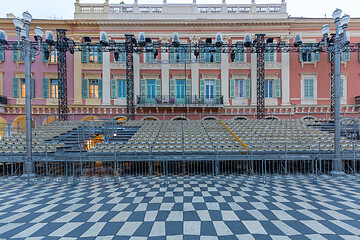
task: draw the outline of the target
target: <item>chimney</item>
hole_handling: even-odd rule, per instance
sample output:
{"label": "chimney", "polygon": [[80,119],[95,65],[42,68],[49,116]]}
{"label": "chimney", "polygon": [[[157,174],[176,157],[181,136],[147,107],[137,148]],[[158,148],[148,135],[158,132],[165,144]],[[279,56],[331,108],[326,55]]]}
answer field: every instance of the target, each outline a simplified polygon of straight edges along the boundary
{"label": "chimney", "polygon": [[10,18],[11,19],[15,18],[15,15],[12,13],[7,13],[6,16],[6,18]]}

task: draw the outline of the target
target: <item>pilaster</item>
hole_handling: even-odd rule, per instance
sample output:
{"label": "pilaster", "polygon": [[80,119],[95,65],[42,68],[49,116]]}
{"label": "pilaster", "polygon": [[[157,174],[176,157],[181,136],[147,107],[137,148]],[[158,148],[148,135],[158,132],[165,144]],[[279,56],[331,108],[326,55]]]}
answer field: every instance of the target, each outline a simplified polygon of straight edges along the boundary
{"label": "pilaster", "polygon": [[[192,63],[191,68],[192,86],[192,95],[196,95],[199,97],[200,92],[199,91],[199,63]],[[200,38],[199,36],[193,36],[189,38],[191,42],[191,44],[196,44],[199,42]],[[191,54],[191,59],[195,59],[197,57],[193,54],[195,53],[193,51]]]}
{"label": "pilaster", "polygon": [[[281,79],[282,93],[281,97],[282,97],[281,105],[290,105],[290,56],[289,52],[282,52],[281,55]],[[281,41],[289,42],[289,35],[285,35],[287,36],[281,36]]]}
{"label": "pilaster", "polygon": [[[161,64],[161,84],[162,90],[161,94],[164,95],[169,95],[169,84],[170,74],[169,76],[170,68],[170,64]],[[170,41],[170,37],[168,36],[161,36],[159,40],[162,42],[160,43],[169,43]],[[161,59],[167,61],[165,60],[169,60],[169,53],[163,52],[161,54]]]}
{"label": "pilaster", "polygon": [[138,54],[133,54],[133,58],[134,76],[133,82],[134,86],[134,100],[136,103],[136,98],[139,94],[140,96],[140,55]]}
{"label": "pilaster", "polygon": [[255,53],[251,53],[251,105],[257,105],[257,54]]}
{"label": "pilaster", "polygon": [[102,105],[111,105],[110,97],[111,87],[110,65],[110,52],[103,52],[103,63],[102,67],[103,75],[102,74],[103,82],[103,100]]}
{"label": "pilaster", "polygon": [[[224,106],[228,106],[230,105],[229,100],[229,57],[228,59],[229,54],[225,53],[221,53],[221,93],[223,96]],[[229,38],[230,37],[224,36],[223,37],[223,42],[224,44],[228,44]]]}
{"label": "pilaster", "polygon": [[72,104],[77,105],[82,105],[82,87],[81,83],[82,79],[82,69],[81,52],[79,51],[75,51],[74,54],[74,103]]}

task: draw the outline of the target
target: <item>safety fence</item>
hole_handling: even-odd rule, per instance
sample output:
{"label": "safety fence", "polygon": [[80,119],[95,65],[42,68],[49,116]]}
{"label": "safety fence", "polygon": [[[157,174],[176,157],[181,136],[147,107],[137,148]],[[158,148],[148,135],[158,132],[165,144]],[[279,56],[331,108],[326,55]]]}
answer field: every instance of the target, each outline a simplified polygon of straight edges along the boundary
{"label": "safety fence", "polygon": [[[311,180],[315,182],[321,179],[337,177],[360,177],[360,154],[342,154],[340,158],[335,159],[334,154],[321,154],[302,156],[297,155],[291,156],[251,155],[227,156],[215,157],[211,155],[204,155],[184,157],[180,160],[170,156],[154,156],[150,158],[131,158],[130,156],[122,158],[116,158],[100,161],[85,159],[80,160],[76,157],[63,160],[39,160],[33,161],[31,165],[23,159],[14,159],[10,161],[6,159],[0,159],[0,181],[20,181],[30,183],[40,181],[54,181],[58,182],[71,183],[99,181],[112,181],[116,183],[123,181],[129,181],[143,179],[159,179],[165,183],[181,179],[195,177],[205,177],[215,182],[219,180],[242,178],[249,178],[263,182],[268,182],[275,178],[290,178]],[[341,169],[335,169],[335,161],[341,161]]]}

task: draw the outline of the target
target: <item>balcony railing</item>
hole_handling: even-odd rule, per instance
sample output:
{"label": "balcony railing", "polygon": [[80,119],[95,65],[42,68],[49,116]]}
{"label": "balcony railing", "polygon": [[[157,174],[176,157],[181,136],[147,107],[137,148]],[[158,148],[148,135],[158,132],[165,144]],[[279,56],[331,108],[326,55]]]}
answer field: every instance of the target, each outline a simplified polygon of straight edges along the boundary
{"label": "balcony railing", "polygon": [[360,96],[356,96],[355,99],[356,106],[357,105],[359,105],[360,107]]}
{"label": "balcony railing", "polygon": [[142,106],[178,106],[183,106],[187,105],[190,107],[191,105],[196,106],[206,106],[223,105],[223,96],[200,96],[202,97],[195,95],[173,95],[175,96],[167,95],[140,95],[142,96],[137,96],[137,105]]}
{"label": "balcony railing", "polygon": [[6,105],[7,103],[7,97],[3,96],[0,96],[0,104],[2,104]]}

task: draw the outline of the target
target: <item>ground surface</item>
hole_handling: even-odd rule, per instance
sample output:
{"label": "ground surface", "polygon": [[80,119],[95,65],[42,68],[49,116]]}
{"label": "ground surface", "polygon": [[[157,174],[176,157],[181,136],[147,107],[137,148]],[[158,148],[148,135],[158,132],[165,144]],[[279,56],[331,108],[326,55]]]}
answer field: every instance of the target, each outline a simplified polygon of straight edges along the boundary
{"label": "ground surface", "polygon": [[249,179],[242,179],[215,183],[200,179],[186,179],[163,185],[161,181],[151,180],[124,182],[117,185],[110,183],[80,183],[74,186],[61,183],[36,183],[30,186],[17,182],[1,182],[0,187],[0,239],[157,239],[227,239],[360,239],[360,179],[344,179],[322,180],[317,184],[304,180],[277,180],[267,184],[263,184]]}

